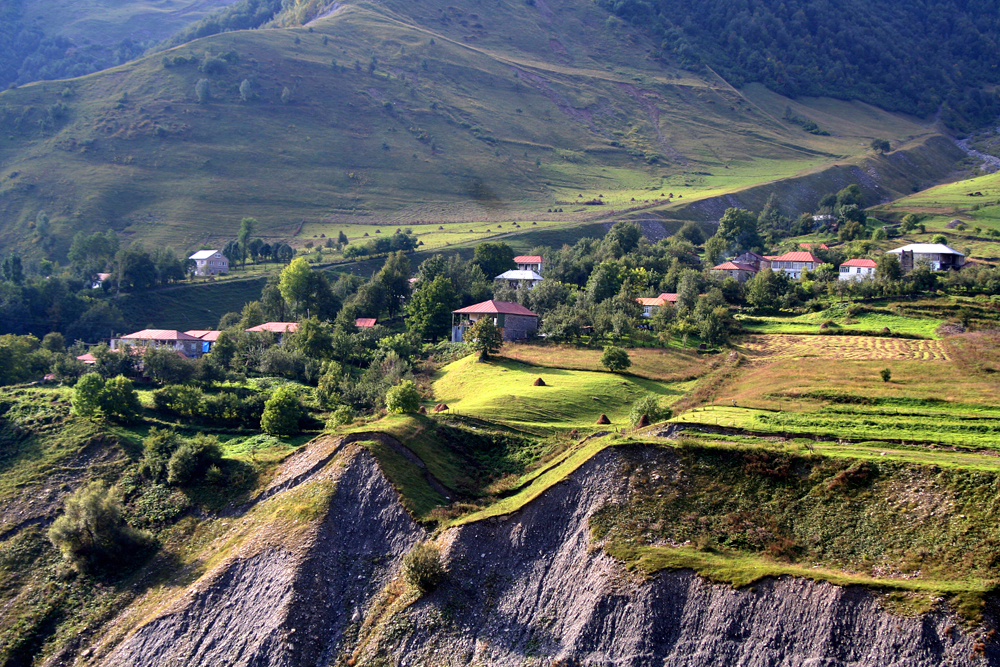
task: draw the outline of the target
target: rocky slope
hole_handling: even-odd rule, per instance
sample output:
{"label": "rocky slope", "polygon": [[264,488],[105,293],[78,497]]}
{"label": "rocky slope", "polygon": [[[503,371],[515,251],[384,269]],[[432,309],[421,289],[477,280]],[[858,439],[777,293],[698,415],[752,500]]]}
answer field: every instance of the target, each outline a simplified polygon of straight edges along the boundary
{"label": "rocky slope", "polygon": [[302,529],[261,531],[169,605],[151,616],[115,647],[96,645],[82,662],[103,665],[557,665],[811,665],[893,665],[1000,664],[1000,651],[943,613],[914,618],[891,615],[869,591],[789,578],[762,581],[747,590],[709,583],[690,572],[663,573],[646,580],[628,572],[591,542],[587,518],[604,504],[623,500],[627,486],[620,469],[627,457],[642,457],[644,452],[607,449],[533,503],[512,515],[451,529],[439,536],[451,572],[443,585],[420,599],[397,578],[402,556],[426,534],[407,515],[372,457],[361,447],[306,449],[286,464],[309,475],[285,473],[285,488],[260,505],[264,506],[312,483],[333,485],[325,513]]}

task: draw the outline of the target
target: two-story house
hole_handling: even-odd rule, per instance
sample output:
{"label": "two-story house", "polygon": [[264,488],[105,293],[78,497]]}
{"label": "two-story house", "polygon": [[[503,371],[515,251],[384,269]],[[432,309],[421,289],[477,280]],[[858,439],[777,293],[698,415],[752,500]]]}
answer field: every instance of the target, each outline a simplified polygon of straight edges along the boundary
{"label": "two-story house", "polygon": [[229,259],[219,250],[203,250],[195,253],[188,258],[195,262],[195,275],[210,275],[227,274],[229,269]]}

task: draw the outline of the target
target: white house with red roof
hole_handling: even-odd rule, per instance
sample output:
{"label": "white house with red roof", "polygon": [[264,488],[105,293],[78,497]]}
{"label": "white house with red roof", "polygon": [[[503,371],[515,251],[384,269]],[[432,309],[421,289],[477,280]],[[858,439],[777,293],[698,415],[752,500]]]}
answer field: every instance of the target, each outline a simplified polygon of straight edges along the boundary
{"label": "white house with red roof", "polygon": [[739,282],[745,282],[754,276],[758,271],[753,265],[732,261],[728,261],[716,266],[711,269],[711,273],[718,276],[730,277]]}
{"label": "white house with red roof", "polygon": [[810,271],[814,270],[822,263],[821,260],[810,252],[802,251],[797,251],[770,258],[770,267],[772,271],[783,271],[794,279],[800,279],[804,271]]}
{"label": "white house with red roof", "polygon": [[540,256],[517,256],[513,258],[518,271],[531,271],[537,274],[541,274],[543,266],[543,258]]}
{"label": "white house with red roof", "polygon": [[518,303],[490,300],[453,311],[452,342],[462,342],[467,329],[480,319],[484,317],[491,318],[496,326],[500,329],[504,341],[524,340],[534,334],[538,330],[539,316]]}
{"label": "white house with red roof", "polygon": [[665,305],[673,305],[677,303],[678,297],[678,293],[662,293],[656,298],[663,300],[665,303]]}
{"label": "white house with red roof", "polygon": [[873,277],[876,269],[876,262],[870,259],[849,259],[841,264],[839,270],[839,280],[844,281],[853,281]]}
{"label": "white house with red roof", "polygon": [[111,349],[135,351],[135,348],[164,347],[174,350],[190,358],[199,357],[202,353],[202,342],[200,338],[175,330],[146,329],[111,340]]}

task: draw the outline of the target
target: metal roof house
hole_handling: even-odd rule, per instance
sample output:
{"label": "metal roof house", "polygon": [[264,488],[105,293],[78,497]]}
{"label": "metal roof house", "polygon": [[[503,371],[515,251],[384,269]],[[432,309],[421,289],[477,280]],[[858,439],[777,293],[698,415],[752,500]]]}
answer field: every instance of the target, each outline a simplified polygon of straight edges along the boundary
{"label": "metal roof house", "polygon": [[800,279],[804,271],[810,271],[814,270],[821,264],[821,260],[810,252],[797,251],[770,258],[770,268],[775,272],[780,271],[784,272],[794,279]]}
{"label": "metal roof house", "polygon": [[754,276],[759,271],[753,265],[733,261],[729,261],[716,266],[711,269],[712,274],[734,278],[738,282],[745,282]]}
{"label": "metal roof house", "polygon": [[180,331],[174,330],[146,329],[111,340],[111,349],[118,350],[124,350],[132,348],[165,347],[176,351],[190,358],[199,357],[202,353],[202,340],[196,337]]}
{"label": "metal roof house", "polygon": [[542,276],[532,270],[509,270],[497,276],[493,280],[500,281],[506,281],[510,287],[515,288],[525,285],[530,289],[543,280]]}
{"label": "metal roof house", "polygon": [[844,281],[848,281],[861,280],[873,276],[876,268],[876,262],[870,259],[850,259],[841,264],[839,270],[839,280]]}
{"label": "metal roof house", "polygon": [[533,271],[538,274],[542,273],[543,263],[543,258],[540,256],[516,256],[513,260],[517,266],[517,270],[524,271]]}
{"label": "metal roof house", "polygon": [[943,244],[911,244],[901,247],[886,252],[899,255],[901,267],[904,272],[909,272],[918,266],[925,265],[935,271],[959,269],[966,263],[966,256],[962,253],[955,250]]}
{"label": "metal roof house", "polygon": [[195,275],[208,275],[227,274],[229,269],[229,259],[219,250],[203,250],[195,253],[188,258],[195,262]]}
{"label": "metal roof house", "polygon": [[500,330],[504,341],[512,341],[526,339],[538,330],[539,316],[523,306],[517,303],[490,300],[453,311],[452,342],[462,342],[466,331],[470,326],[483,317],[491,318]]}

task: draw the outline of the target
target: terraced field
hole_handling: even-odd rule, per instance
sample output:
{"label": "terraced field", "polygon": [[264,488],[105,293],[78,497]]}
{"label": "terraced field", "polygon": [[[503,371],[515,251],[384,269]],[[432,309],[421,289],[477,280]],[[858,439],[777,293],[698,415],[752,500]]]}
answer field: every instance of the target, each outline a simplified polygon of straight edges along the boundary
{"label": "terraced field", "polygon": [[743,346],[746,353],[757,363],[769,363],[778,359],[788,359],[810,357],[826,359],[860,361],[885,360],[950,361],[943,341],[902,339],[859,336],[829,336],[785,335],[775,334],[749,337]]}

